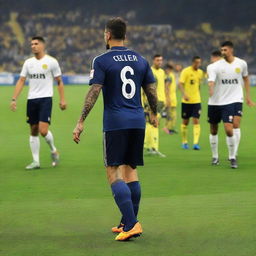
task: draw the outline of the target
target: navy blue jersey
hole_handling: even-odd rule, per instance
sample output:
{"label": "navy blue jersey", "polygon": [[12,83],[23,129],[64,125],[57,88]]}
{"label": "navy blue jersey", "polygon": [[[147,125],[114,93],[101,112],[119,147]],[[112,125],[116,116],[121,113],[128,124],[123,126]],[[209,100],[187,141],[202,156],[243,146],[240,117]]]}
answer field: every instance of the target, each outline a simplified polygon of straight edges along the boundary
{"label": "navy blue jersey", "polygon": [[137,53],[124,47],[112,47],[109,51],[95,58],[94,59],[92,64],[91,77],[89,84],[98,84],[103,86],[102,89],[103,93],[104,107],[103,130],[108,131],[114,130],[139,128],[144,129],[145,127],[145,121],[144,112],[141,103],[141,89],[142,85],[147,85],[155,82],[155,80],[148,62],[141,56]]}

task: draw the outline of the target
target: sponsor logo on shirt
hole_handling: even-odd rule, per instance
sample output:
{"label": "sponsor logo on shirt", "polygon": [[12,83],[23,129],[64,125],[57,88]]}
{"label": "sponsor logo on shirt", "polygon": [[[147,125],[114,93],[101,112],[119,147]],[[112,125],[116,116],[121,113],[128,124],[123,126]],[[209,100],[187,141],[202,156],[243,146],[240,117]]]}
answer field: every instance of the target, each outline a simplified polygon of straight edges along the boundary
{"label": "sponsor logo on shirt", "polygon": [[45,74],[39,73],[35,74],[29,74],[29,79],[45,79],[46,78]]}
{"label": "sponsor logo on shirt", "polygon": [[238,66],[236,69],[235,67],[235,72],[239,74],[241,71],[241,70]]}
{"label": "sponsor logo on shirt", "polygon": [[43,64],[42,67],[45,71],[46,70],[48,69],[48,65],[47,64]]}
{"label": "sponsor logo on shirt", "polygon": [[222,79],[221,82],[222,80],[222,84],[238,84],[238,82],[239,84],[238,79]]}

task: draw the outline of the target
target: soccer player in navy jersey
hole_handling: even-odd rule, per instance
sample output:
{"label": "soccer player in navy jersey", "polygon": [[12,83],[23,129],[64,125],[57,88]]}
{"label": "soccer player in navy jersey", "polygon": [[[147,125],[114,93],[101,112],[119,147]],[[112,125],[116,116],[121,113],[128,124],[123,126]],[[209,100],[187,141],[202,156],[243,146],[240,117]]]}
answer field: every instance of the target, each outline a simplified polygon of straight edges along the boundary
{"label": "soccer player in navy jersey", "polygon": [[108,180],[110,184],[115,201],[120,210],[122,217],[120,225],[112,229],[113,232],[119,233],[114,240],[121,241],[128,240],[129,238],[139,236],[142,232],[142,228],[137,219],[141,194],[140,185],[136,168],[139,165],[143,165],[143,148],[145,129],[145,121],[144,112],[141,103],[141,86],[147,97],[151,110],[150,116],[152,125],[158,126],[157,115],[157,98],[155,84],[155,80],[148,62],[140,55],[134,51],[126,48],[124,44],[126,33],[126,23],[120,18],[111,18],[106,25],[104,35],[105,41],[108,51],[94,58],[92,64],[92,68],[90,76],[90,89],[86,97],[82,113],[73,132],[73,138],[76,143],[79,143],[81,134],[83,130],[83,124],[90,111],[93,107],[101,91],[103,92],[104,108],[103,126],[104,138],[104,160],[106,168]]}

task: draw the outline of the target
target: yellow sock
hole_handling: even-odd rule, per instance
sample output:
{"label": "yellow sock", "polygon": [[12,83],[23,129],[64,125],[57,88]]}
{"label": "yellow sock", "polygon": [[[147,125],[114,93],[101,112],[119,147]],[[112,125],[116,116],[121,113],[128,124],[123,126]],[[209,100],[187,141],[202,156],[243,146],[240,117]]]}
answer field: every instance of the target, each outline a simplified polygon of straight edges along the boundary
{"label": "yellow sock", "polygon": [[170,130],[174,130],[176,125],[177,115],[176,109],[175,107],[171,107],[170,111],[170,115],[171,119],[169,128]]}
{"label": "yellow sock", "polygon": [[200,129],[201,131],[200,126],[200,124],[195,124],[193,127],[193,134],[194,140],[194,144],[198,144],[199,143],[200,133]]}
{"label": "yellow sock", "polygon": [[152,125],[147,122],[146,123],[145,135],[144,144],[144,148],[148,149],[151,148],[152,144],[151,128]]}
{"label": "yellow sock", "polygon": [[159,147],[159,129],[153,126],[152,127],[151,129],[152,133],[152,148],[153,148],[158,151]]}
{"label": "yellow sock", "polygon": [[166,109],[166,115],[167,113],[165,127],[169,129],[170,131],[172,123],[171,116],[171,109],[172,108],[168,107]]}
{"label": "yellow sock", "polygon": [[188,133],[187,125],[181,124],[181,131],[182,139],[182,143],[188,143],[187,137]]}

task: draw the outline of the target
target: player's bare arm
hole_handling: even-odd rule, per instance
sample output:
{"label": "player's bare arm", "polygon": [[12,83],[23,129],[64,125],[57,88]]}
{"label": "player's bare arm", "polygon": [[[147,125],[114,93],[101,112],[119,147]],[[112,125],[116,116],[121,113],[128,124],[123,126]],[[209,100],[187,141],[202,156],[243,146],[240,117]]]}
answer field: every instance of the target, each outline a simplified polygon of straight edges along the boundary
{"label": "player's bare arm", "polygon": [[79,143],[80,139],[80,134],[82,133],[83,129],[83,123],[86,118],[90,112],[97,100],[102,88],[102,85],[97,84],[93,84],[90,89],[85,98],[84,105],[81,115],[75,128],[73,132],[73,140],[77,143]]}
{"label": "player's bare arm", "polygon": [[256,106],[256,105],[251,99],[250,90],[250,86],[249,77],[247,76],[245,77],[243,77],[244,83],[245,92],[246,100],[247,105],[251,107]]}
{"label": "player's bare arm", "polygon": [[209,95],[210,97],[213,96],[214,92],[214,88],[215,84],[213,81],[211,81],[208,83],[209,89]]}
{"label": "player's bare arm", "polygon": [[184,88],[184,83],[179,82],[179,88],[182,94],[182,96],[184,99],[184,100],[188,101],[189,99],[189,98],[186,94]]}
{"label": "player's bare arm", "polygon": [[148,102],[151,110],[150,116],[150,120],[153,126],[157,127],[158,126],[157,109],[157,102],[158,102],[157,98],[157,94],[155,84],[150,84],[142,87],[147,97]]}
{"label": "player's bare arm", "polygon": [[62,80],[62,77],[60,76],[56,77],[55,78],[56,82],[57,80],[58,88],[59,95],[60,97],[60,101],[59,105],[61,110],[65,110],[67,107],[66,100],[65,102],[64,88],[64,84]]}
{"label": "player's bare arm", "polygon": [[22,90],[24,86],[26,79],[26,77],[20,77],[17,82],[15,88],[13,96],[11,102],[10,106],[12,111],[16,111],[17,105],[16,101]]}

